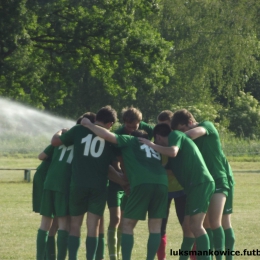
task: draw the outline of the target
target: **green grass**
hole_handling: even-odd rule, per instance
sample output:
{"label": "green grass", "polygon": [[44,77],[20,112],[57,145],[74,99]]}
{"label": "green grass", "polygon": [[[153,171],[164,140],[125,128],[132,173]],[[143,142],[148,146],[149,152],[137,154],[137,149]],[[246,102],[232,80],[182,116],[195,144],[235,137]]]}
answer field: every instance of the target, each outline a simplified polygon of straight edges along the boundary
{"label": "green grass", "polygon": [[[23,181],[23,171],[10,171],[6,172],[0,171],[0,227],[1,231],[0,236],[0,260],[11,259],[19,259],[24,260],[31,259],[35,259],[35,247],[36,235],[40,222],[40,216],[32,212],[31,200],[32,184]],[[260,230],[259,222],[260,210],[259,206],[260,190],[260,162],[245,163],[231,162],[234,172],[236,181],[234,203],[234,213],[232,216],[232,221],[236,236],[236,250],[240,250],[247,249],[247,250],[260,249],[260,238],[259,234]],[[172,204],[167,231],[168,236],[167,255],[167,260],[179,258],[173,256],[169,256],[169,249],[177,250],[179,249],[182,237],[182,233],[176,217],[173,204]],[[148,235],[147,230],[147,221],[140,221],[135,230],[135,243],[133,251],[132,260],[145,259],[146,243]],[[1,167],[36,167],[39,163],[38,159],[23,158],[12,158],[8,157],[0,159]],[[85,259],[85,255],[84,242],[86,234],[86,228],[83,224],[82,233],[82,239],[79,254],[79,260]],[[105,215],[105,228],[108,224],[108,211],[106,208]],[[248,256],[241,256],[234,259],[248,260],[252,258]],[[108,259],[107,248],[105,259]]]}

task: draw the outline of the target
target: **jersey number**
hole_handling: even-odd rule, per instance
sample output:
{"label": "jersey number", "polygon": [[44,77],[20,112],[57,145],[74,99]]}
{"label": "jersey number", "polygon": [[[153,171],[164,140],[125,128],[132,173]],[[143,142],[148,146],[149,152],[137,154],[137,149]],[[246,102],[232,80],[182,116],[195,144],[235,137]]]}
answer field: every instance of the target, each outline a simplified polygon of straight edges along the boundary
{"label": "jersey number", "polygon": [[[93,138],[93,136],[91,133],[84,138],[82,139],[81,143],[85,143],[84,154],[85,156],[89,156],[87,155],[92,154],[90,155],[96,158],[99,157],[102,153],[104,149],[105,144],[105,140],[97,136]],[[97,144],[99,141],[99,146],[97,150],[96,147],[97,149]]]}
{"label": "jersey number", "polygon": [[144,149],[146,153],[146,157],[149,158],[153,157],[159,160],[161,160],[161,158],[160,154],[150,147],[145,144],[144,144],[140,147],[143,151]]}
{"label": "jersey number", "polygon": [[66,147],[65,145],[61,145],[60,147],[59,145],[59,149],[62,149],[61,154],[59,160],[60,161],[62,161],[64,156],[66,152],[66,151],[70,151],[70,153],[67,159],[67,163],[71,163],[73,158],[73,145]]}

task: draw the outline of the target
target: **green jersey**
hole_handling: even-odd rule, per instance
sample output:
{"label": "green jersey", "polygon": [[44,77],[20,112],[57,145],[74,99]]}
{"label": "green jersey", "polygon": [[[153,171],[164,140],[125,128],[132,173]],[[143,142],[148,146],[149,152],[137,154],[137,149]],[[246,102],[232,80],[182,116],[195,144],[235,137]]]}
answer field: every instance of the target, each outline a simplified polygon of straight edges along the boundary
{"label": "green jersey", "polygon": [[223,152],[218,132],[212,122],[206,121],[202,121],[204,122],[199,123],[198,127],[202,127],[206,130],[206,134],[194,140],[195,143],[199,149],[203,157],[208,169],[214,180],[215,180],[219,178],[227,177],[227,173],[225,165],[226,163],[226,158]]}
{"label": "green jersey", "polygon": [[[148,137],[150,141],[153,137],[153,129],[154,127],[142,121],[141,120],[138,128],[138,130],[143,130],[147,132],[148,133]],[[115,132],[116,134],[121,135],[126,134],[124,125],[120,126]]]}
{"label": "green jersey", "polygon": [[51,164],[47,173],[46,179],[44,185],[44,189],[66,193],[70,192],[69,191],[70,180],[71,174],[71,167],[73,156],[73,145],[67,147],[64,145],[62,145],[58,147],[55,147],[53,155]]}
{"label": "green jersey", "polygon": [[115,156],[115,152],[116,148],[112,144],[97,136],[90,130],[86,128],[81,125],[77,125],[59,137],[63,144],[67,146],[74,145],[74,158],[72,163],[72,167],[71,186],[84,187],[98,189],[102,190],[106,189],[107,183],[108,168],[111,162]]}
{"label": "green jersey", "polygon": [[167,168],[170,168],[173,172],[178,181],[184,189],[187,194],[190,188],[199,184],[206,182],[213,181],[213,179],[209,172],[201,154],[198,148],[192,140],[186,136],[186,134],[182,132],[175,130],[177,131],[172,131],[168,137],[169,142],[169,146],[177,146],[179,149],[178,153],[176,157],[169,157]]}
{"label": "green jersey", "polygon": [[[141,120],[138,129],[139,130],[143,130],[147,132],[148,134],[148,138],[151,140],[153,137],[153,127],[150,125],[142,121]],[[115,190],[119,190],[117,191],[123,190],[121,186],[119,184],[112,182],[114,181],[109,181],[109,187]],[[125,131],[125,126],[123,125],[114,131],[114,133],[120,135],[127,135],[127,133]]]}
{"label": "green jersey", "polygon": [[38,175],[41,181],[44,181],[49,167],[51,163],[54,150],[55,149],[54,146],[50,145],[48,147],[47,146],[43,152],[48,156],[47,159],[43,160],[39,166],[38,166],[34,176],[34,179],[38,178]]}
{"label": "green jersey", "polygon": [[150,183],[158,184],[162,184],[168,187],[168,180],[166,171],[163,167],[161,161],[161,157],[159,153],[155,151],[151,148],[146,145],[139,142],[138,138],[128,135],[116,135],[118,146],[121,150],[127,175],[131,188],[141,184],[152,184]]}
{"label": "green jersey", "polygon": [[33,189],[32,193],[33,197],[32,201],[33,203],[33,211],[38,212],[40,212],[40,208],[42,196],[42,194],[44,187],[44,183],[47,173],[48,170],[52,160],[52,156],[54,151],[54,146],[50,145],[49,146],[45,148],[44,152],[48,157],[44,160],[43,160],[39,166],[38,166],[33,178]]}
{"label": "green jersey", "polygon": [[226,158],[225,159],[225,167],[228,179],[230,184],[233,185],[235,184],[233,173],[230,165]]}

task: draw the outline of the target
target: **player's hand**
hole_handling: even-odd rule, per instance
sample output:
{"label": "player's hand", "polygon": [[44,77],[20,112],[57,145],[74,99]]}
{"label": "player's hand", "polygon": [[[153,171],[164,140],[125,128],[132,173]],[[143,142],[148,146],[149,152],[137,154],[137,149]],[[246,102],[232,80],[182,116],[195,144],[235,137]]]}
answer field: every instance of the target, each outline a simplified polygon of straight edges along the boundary
{"label": "player's hand", "polygon": [[152,146],[153,143],[149,140],[145,138],[141,137],[138,137],[139,142],[140,142],[149,146]]}
{"label": "player's hand", "polygon": [[64,129],[61,129],[54,135],[59,136],[60,136],[64,133],[68,131],[68,129],[66,128],[62,128]]}
{"label": "player's hand", "polygon": [[62,131],[61,132],[62,134],[67,132],[69,129],[68,128],[64,128],[60,130]]}
{"label": "player's hand", "polygon": [[85,126],[86,127],[87,127],[92,124],[90,120],[87,118],[83,118],[81,121],[81,125]]}

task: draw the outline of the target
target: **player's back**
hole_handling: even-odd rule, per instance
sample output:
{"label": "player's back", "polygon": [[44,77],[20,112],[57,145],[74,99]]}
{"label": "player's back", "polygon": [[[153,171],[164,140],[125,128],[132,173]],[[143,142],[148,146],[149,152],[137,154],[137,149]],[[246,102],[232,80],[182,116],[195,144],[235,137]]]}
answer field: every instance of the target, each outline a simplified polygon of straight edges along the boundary
{"label": "player's back", "polygon": [[80,125],[76,125],[67,132],[60,137],[62,141],[65,145],[70,145],[74,144],[74,158],[72,164],[72,171],[71,186],[75,186],[94,187],[100,189],[105,189],[107,184],[108,167],[111,161],[115,156],[115,152],[116,148],[112,144],[97,136],[90,130]]}
{"label": "player's back", "polygon": [[73,158],[73,145],[66,147],[65,145],[61,145],[57,147],[55,147],[52,159],[52,161],[48,170],[46,178],[44,185],[44,189],[68,193],[67,192],[69,191],[69,187],[72,169],[71,166]]}
{"label": "player's back", "polygon": [[170,133],[169,138],[169,146],[175,146],[179,147],[179,150],[177,156],[173,158],[169,156],[169,161],[168,166],[174,173],[177,179],[186,191],[191,187],[208,181],[214,181],[210,174],[205,163],[201,154],[198,148],[195,144],[191,139],[187,137],[185,133],[175,130]]}
{"label": "player's back", "polygon": [[197,126],[202,127],[206,130],[206,134],[194,140],[195,143],[199,149],[201,153],[209,171],[213,177],[215,179],[224,177],[228,176],[225,167],[225,156],[223,152],[218,132],[212,122],[208,121],[203,121]]}
{"label": "player's back", "polygon": [[162,167],[160,154],[151,148],[146,145],[139,142],[138,138],[132,136],[126,135],[117,135],[118,147],[121,149],[122,153],[127,176],[131,187],[133,187],[145,183],[151,183],[162,184],[168,186],[168,182],[166,170]]}

